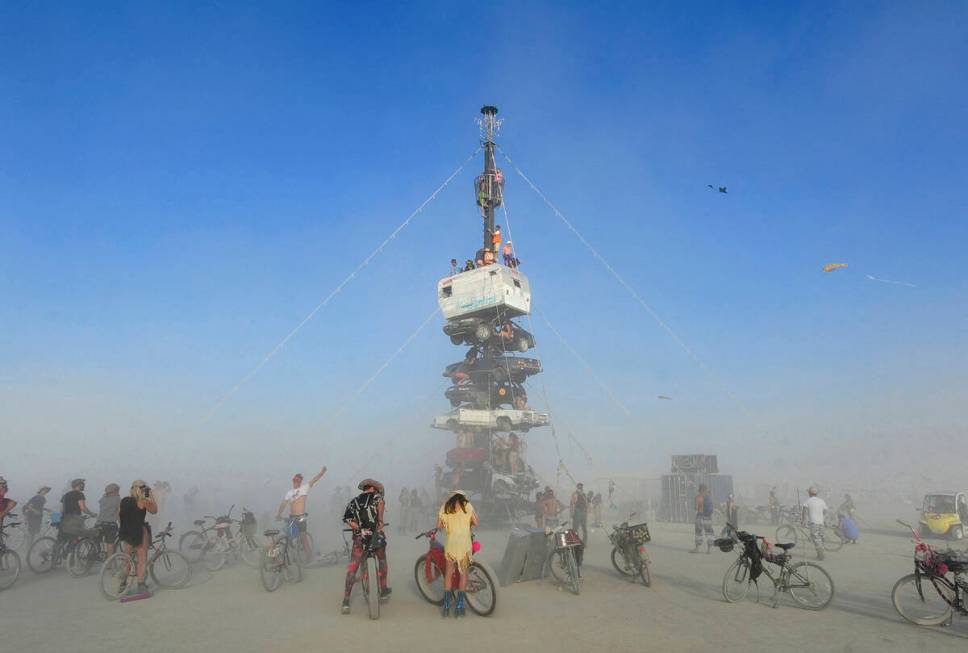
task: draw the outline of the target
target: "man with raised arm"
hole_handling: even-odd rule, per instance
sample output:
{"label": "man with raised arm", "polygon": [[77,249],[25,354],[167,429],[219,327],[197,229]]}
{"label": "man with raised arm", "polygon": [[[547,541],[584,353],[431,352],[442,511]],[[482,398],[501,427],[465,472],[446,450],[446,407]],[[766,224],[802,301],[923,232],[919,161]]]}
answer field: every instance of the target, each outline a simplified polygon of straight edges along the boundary
{"label": "man with raised arm", "polygon": [[292,488],[286,494],[277,511],[276,519],[281,520],[284,511],[288,505],[289,513],[287,531],[291,537],[298,533],[298,537],[301,541],[307,560],[311,560],[313,555],[309,539],[306,535],[308,526],[306,508],[307,497],[312,487],[327,473],[327,467],[323,466],[319,472],[311,479],[309,483],[305,483],[302,473],[297,473],[292,479]]}

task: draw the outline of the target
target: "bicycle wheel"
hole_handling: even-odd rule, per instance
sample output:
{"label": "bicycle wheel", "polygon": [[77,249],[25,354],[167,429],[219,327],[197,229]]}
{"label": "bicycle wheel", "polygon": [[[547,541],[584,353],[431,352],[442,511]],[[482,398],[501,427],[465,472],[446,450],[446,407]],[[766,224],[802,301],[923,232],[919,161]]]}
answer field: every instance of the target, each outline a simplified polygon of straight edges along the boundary
{"label": "bicycle wheel", "polygon": [[722,591],[725,601],[732,603],[739,602],[745,598],[749,592],[750,586],[756,584],[750,578],[750,563],[745,557],[738,559],[729,567],[724,575],[722,585]]}
{"label": "bicycle wheel", "polygon": [[254,537],[246,535],[240,535],[239,540],[239,548],[241,557],[244,563],[252,567],[257,567],[260,563],[261,552],[263,548],[257,542]]}
{"label": "bicycle wheel", "polygon": [[307,532],[301,534],[301,537],[297,538],[293,543],[296,553],[296,558],[298,563],[303,566],[308,566],[314,562],[315,554],[315,548],[314,541],[311,534]]}
{"label": "bicycle wheel", "polygon": [[549,554],[544,566],[543,576],[551,575],[555,581],[562,585],[569,583],[567,568],[567,563],[564,557],[564,551],[552,550]]}
{"label": "bicycle wheel", "polygon": [[826,552],[835,552],[840,550],[844,545],[844,539],[839,528],[824,527],[824,542],[823,547]]}
{"label": "bicycle wheel", "polygon": [[118,552],[109,557],[102,566],[99,578],[99,590],[104,597],[109,600],[117,600],[124,595],[128,588],[136,582],[135,576],[131,573],[133,564],[131,556],[122,552]]}
{"label": "bicycle wheel", "polygon": [[283,566],[285,566],[286,554],[284,548],[278,544],[276,544],[263,550],[260,557],[260,579],[265,590],[269,592],[275,591],[281,584],[282,580],[281,571]]}
{"label": "bicycle wheel", "polygon": [[651,587],[651,560],[646,550],[643,550],[640,554],[640,560],[639,575],[644,585],[647,587]]}
{"label": "bicycle wheel", "polygon": [[68,555],[66,563],[68,572],[72,577],[77,578],[85,576],[90,572],[96,561],[100,553],[100,544],[89,538],[85,538],[78,541],[71,549]]}
{"label": "bicycle wheel", "polygon": [[13,586],[19,577],[21,570],[21,560],[18,553],[10,549],[7,549],[0,554],[0,590],[4,590]]}
{"label": "bicycle wheel", "polygon": [[435,605],[441,605],[443,600],[444,590],[444,573],[435,563],[431,562],[430,567],[430,578],[428,578],[427,569],[427,554],[424,554],[417,558],[414,569],[414,576],[417,587],[424,599]]}
{"label": "bicycle wheel", "polygon": [[950,622],[953,612],[951,604],[954,600],[955,594],[953,587],[942,580],[918,574],[910,574],[898,580],[892,591],[892,601],[897,612],[904,619],[916,625],[927,626],[935,626]]}
{"label": "bicycle wheel", "polygon": [[149,561],[148,570],[151,578],[159,587],[174,589],[185,587],[191,579],[191,565],[184,555],[176,551],[165,550]]}
{"label": "bicycle wheel", "polygon": [[776,531],[776,543],[792,543],[796,544],[798,541],[798,530],[793,526],[788,524],[779,527]]}
{"label": "bicycle wheel", "polygon": [[790,594],[798,604],[807,609],[814,610],[822,610],[828,606],[834,596],[834,584],[832,578],[822,567],[811,562],[799,562],[790,566],[787,581]]}
{"label": "bicycle wheel", "polygon": [[378,562],[376,556],[368,555],[364,561],[365,568],[363,579],[364,594],[367,601],[369,616],[371,620],[379,619],[380,613],[380,604],[378,576]]}
{"label": "bicycle wheel", "polygon": [[190,562],[195,563],[201,561],[205,554],[209,544],[207,536],[202,531],[188,531],[182,535],[179,539],[178,549]]}
{"label": "bicycle wheel", "polygon": [[466,598],[467,604],[473,612],[480,616],[490,616],[496,608],[497,598],[497,587],[490,573],[483,565],[472,561],[467,573],[468,577],[467,583]]}
{"label": "bicycle wheel", "polygon": [[580,592],[582,579],[581,578],[575,555],[575,549],[569,548],[565,554],[566,562],[566,566],[568,574],[568,585],[571,591],[577,596]]}
{"label": "bicycle wheel", "polygon": [[622,576],[632,576],[636,573],[629,565],[625,555],[624,550],[616,546],[612,548],[611,556],[611,560],[614,567]]}
{"label": "bicycle wheel", "polygon": [[57,546],[56,540],[52,537],[44,537],[38,539],[33,543],[28,551],[27,560],[28,567],[35,573],[40,574],[49,572],[52,568]]}
{"label": "bicycle wheel", "polygon": [[230,554],[230,545],[225,537],[216,537],[215,542],[209,547],[208,547],[202,560],[203,564],[208,571],[215,572],[221,569],[226,563]]}

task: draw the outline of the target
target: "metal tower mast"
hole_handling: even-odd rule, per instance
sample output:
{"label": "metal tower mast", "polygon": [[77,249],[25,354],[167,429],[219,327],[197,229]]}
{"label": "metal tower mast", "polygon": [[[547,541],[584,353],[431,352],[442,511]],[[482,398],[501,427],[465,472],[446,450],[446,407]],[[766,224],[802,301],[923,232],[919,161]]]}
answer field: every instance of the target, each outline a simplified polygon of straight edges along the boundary
{"label": "metal tower mast", "polygon": [[[495,209],[502,204],[502,193],[503,179],[498,179],[496,166],[494,137],[500,126],[501,121],[496,118],[498,107],[487,105],[481,108],[482,119],[480,119],[481,133],[485,155],[485,162],[483,174],[477,179],[476,188],[478,203],[481,207],[484,227],[483,240],[485,249],[492,246],[491,237],[494,227],[494,217]],[[494,252],[495,257],[499,256],[499,252]]]}

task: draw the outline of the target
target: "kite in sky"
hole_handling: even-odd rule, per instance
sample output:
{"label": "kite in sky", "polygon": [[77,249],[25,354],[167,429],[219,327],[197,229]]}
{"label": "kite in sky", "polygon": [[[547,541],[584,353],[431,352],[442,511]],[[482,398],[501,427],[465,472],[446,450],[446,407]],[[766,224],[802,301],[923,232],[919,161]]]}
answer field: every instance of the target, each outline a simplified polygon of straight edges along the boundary
{"label": "kite in sky", "polygon": [[842,268],[847,268],[849,264],[845,263],[826,263],[822,269],[824,273],[828,273],[836,270]]}

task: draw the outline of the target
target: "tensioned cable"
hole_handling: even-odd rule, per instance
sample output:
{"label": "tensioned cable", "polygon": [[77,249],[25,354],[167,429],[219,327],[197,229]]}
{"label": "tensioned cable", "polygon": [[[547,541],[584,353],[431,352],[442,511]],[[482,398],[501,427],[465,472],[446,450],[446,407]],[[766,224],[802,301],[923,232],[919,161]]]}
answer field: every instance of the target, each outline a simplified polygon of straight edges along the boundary
{"label": "tensioned cable", "polygon": [[626,289],[640,305],[654,320],[707,375],[722,388],[731,399],[741,406],[743,410],[747,412],[745,407],[726,384],[720,380],[698,355],[661,317],[576,228],[534,183],[525,174],[513,161],[506,152],[501,149],[501,154],[520,176],[565,225],[606,269],[622,287]]}
{"label": "tensioned cable", "polygon": [[562,335],[550,322],[542,312],[537,311],[538,315],[561,342],[571,353],[586,369],[589,374],[609,397],[610,399],[622,409],[626,416],[631,416],[631,412],[619,398],[614,393],[608,385],[597,374],[585,358],[580,355]]}
{"label": "tensioned cable", "polygon": [[364,392],[368,389],[371,384],[379,377],[408,346],[426,326],[440,311],[439,305],[434,311],[427,316],[414,332],[412,332],[391,356],[360,386],[356,392],[339,407],[333,414],[330,422],[334,421],[345,412],[346,408]]}
{"label": "tensioned cable", "polygon": [[482,149],[479,145],[473,153],[469,156],[399,225],[340,283],[282,339],[267,353],[263,359],[226,393],[218,400],[203,420],[207,422],[221,406],[260,371],[304,326],[355,278],[357,274],[385,249],[387,245],[399,235],[423,209],[433,201]]}

